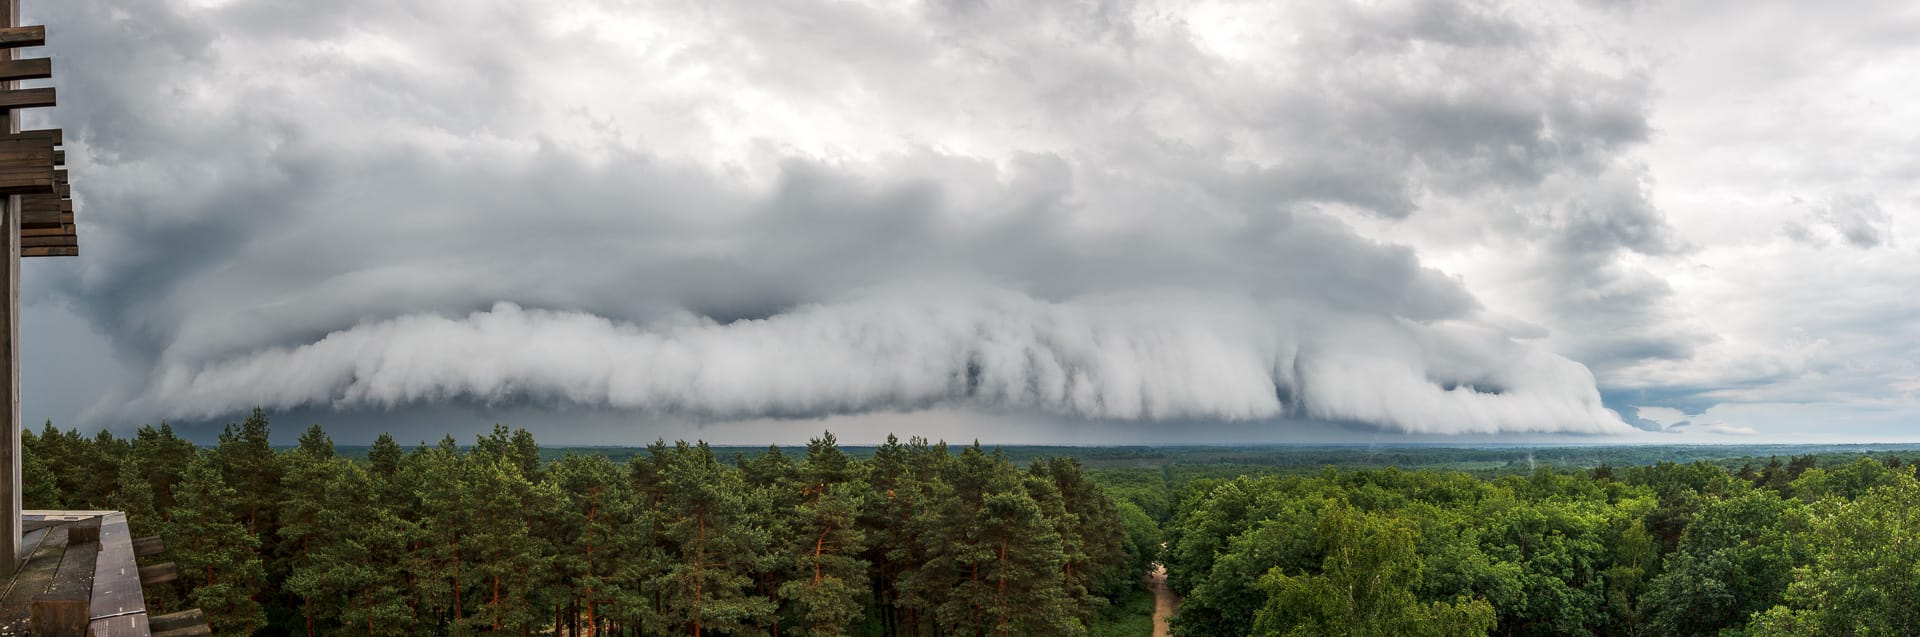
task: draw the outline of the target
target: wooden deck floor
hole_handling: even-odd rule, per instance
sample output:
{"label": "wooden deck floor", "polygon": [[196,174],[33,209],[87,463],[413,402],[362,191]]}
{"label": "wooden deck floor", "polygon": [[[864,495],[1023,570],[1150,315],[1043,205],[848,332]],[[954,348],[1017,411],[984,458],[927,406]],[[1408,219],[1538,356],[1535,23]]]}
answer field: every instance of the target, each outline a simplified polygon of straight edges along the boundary
{"label": "wooden deck floor", "polygon": [[[30,634],[28,625],[33,599],[42,595],[84,595],[88,601],[89,632],[96,637],[149,637],[150,630],[129,530],[123,513],[110,511],[24,511],[22,548],[29,557],[9,578],[0,592],[0,637]],[[98,528],[97,541],[91,537],[94,527]]]}

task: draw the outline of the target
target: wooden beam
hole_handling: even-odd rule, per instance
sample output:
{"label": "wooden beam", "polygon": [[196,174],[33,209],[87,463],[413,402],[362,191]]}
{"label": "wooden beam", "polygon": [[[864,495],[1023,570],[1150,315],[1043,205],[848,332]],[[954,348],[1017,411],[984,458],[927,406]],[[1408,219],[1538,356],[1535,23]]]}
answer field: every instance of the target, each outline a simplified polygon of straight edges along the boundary
{"label": "wooden beam", "polygon": [[22,248],[37,247],[77,247],[77,236],[69,235],[65,236],[43,237],[20,237]]}
{"label": "wooden beam", "polygon": [[[91,616],[97,618],[93,625],[95,635],[147,634],[147,619],[143,595],[135,572],[128,572],[136,565],[125,513],[111,512],[101,517],[101,535],[92,592]],[[121,633],[118,626],[128,626],[131,630]],[[131,621],[126,617],[138,617]],[[117,630],[102,630],[109,627]]]}
{"label": "wooden beam", "polygon": [[22,140],[34,140],[49,139],[54,146],[64,146],[64,138],[63,129],[54,129],[34,129],[11,133],[0,134],[0,142]]}
{"label": "wooden beam", "polygon": [[198,608],[193,608],[182,611],[159,615],[149,616],[149,626],[156,632],[176,629],[196,625],[203,625],[207,623],[204,612]]}
{"label": "wooden beam", "polygon": [[158,584],[172,582],[178,580],[178,572],[175,563],[170,562],[140,567],[138,568],[140,582],[143,587]]}
{"label": "wooden beam", "polygon": [[166,630],[157,630],[152,633],[152,637],[209,637],[213,634],[210,628],[207,624],[202,623],[183,627]]}
{"label": "wooden beam", "polygon": [[21,255],[23,258],[34,257],[76,257],[79,255],[77,245],[73,247],[57,247],[21,248]]}
{"label": "wooden beam", "polygon": [[[0,282],[0,321],[0,510],[0,570],[14,573],[27,556],[20,552],[23,491],[20,406],[20,289],[19,202],[17,196],[2,197],[6,210],[0,216]],[[45,28],[19,30],[21,0],[0,0],[0,27],[5,29],[0,39],[9,43],[0,53],[0,59],[12,60],[20,57],[14,47],[44,44]],[[0,134],[20,132],[21,112],[9,108],[0,119]],[[18,82],[0,82],[0,89],[14,89]]]}
{"label": "wooden beam", "polygon": [[52,67],[50,58],[26,58],[28,59],[0,60],[0,80],[11,80],[44,79],[52,77]]}
{"label": "wooden beam", "polygon": [[44,229],[58,227],[64,225],[71,225],[75,223],[74,214],[66,211],[66,213],[47,213],[43,216],[29,216],[23,215],[22,222],[23,229],[28,228]]}
{"label": "wooden beam", "polygon": [[136,557],[145,557],[164,552],[165,546],[161,536],[153,535],[133,539],[132,543]]}
{"label": "wooden beam", "polygon": [[45,28],[42,24],[31,26],[15,26],[0,28],[0,48],[15,48],[41,46],[45,46]]}
{"label": "wooden beam", "polygon": [[18,195],[58,193],[52,169],[49,165],[44,169],[34,168],[0,167],[0,195]]}
{"label": "wooden beam", "polygon": [[29,214],[36,213],[70,213],[75,210],[71,199],[60,198],[49,193],[37,195],[22,196],[22,209]]}
{"label": "wooden beam", "polygon": [[76,229],[72,224],[62,224],[62,225],[51,227],[23,227],[19,236],[26,237],[65,236],[77,236]]}
{"label": "wooden beam", "polygon": [[51,87],[38,88],[0,90],[0,108],[11,109],[46,107],[56,106],[56,90]]}
{"label": "wooden beam", "polygon": [[56,166],[62,163],[58,160],[63,159],[50,144],[0,143],[0,166],[19,167]]}
{"label": "wooden beam", "polygon": [[29,628],[31,635],[50,637],[86,637],[89,625],[89,601],[85,592],[76,590],[41,594],[34,597],[31,601]]}

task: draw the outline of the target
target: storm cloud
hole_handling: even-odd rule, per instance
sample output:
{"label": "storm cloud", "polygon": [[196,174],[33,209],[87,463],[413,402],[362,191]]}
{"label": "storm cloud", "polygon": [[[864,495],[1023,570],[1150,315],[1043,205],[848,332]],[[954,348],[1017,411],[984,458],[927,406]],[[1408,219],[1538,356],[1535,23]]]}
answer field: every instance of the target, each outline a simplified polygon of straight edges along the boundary
{"label": "storm cloud", "polygon": [[[550,402],[736,420],[991,405],[1090,419],[1322,420],[1410,432],[1619,432],[1627,426],[1607,408],[1588,366],[1686,358],[1701,337],[1671,324],[1670,287],[1630,259],[1688,251],[1647,195],[1644,166],[1631,154],[1649,139],[1647,74],[1632,56],[1584,37],[1578,21],[1612,14],[1573,3],[1549,12],[1491,2],[1317,3],[1097,2],[1019,6],[984,3],[473,2],[75,1],[29,5],[53,31],[70,161],[78,177],[85,258],[31,273],[43,303],[65,305],[107,337],[138,380],[91,405],[83,425],[158,418],[217,419],[255,406],[373,408],[442,403]],[[1514,246],[1509,272],[1541,287],[1527,308],[1496,306],[1393,235],[1433,224],[1480,236],[1475,245]]]}

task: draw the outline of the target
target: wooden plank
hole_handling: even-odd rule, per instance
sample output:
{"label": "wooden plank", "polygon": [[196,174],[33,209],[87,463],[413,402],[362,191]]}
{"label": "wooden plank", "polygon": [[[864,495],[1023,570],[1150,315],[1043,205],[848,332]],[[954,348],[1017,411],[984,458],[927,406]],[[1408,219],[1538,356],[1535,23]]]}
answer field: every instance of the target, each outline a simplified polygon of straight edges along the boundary
{"label": "wooden plank", "polygon": [[47,170],[0,169],[0,195],[48,194],[57,192],[50,165]]}
{"label": "wooden plank", "polygon": [[33,129],[21,131],[17,133],[0,133],[0,144],[14,141],[37,140],[48,139],[53,146],[64,146],[64,140],[63,129],[53,128],[55,129]]}
{"label": "wooden plank", "polygon": [[51,193],[23,196],[21,201],[22,213],[32,215],[36,213],[48,214],[71,213],[74,209],[71,199],[65,199],[55,196]]}
{"label": "wooden plank", "polygon": [[50,167],[60,165],[57,155],[61,152],[56,150],[49,144],[5,144],[0,146],[0,164],[4,164],[22,167],[37,167],[43,165]]}
{"label": "wooden plank", "polygon": [[147,618],[129,531],[124,513],[112,512],[102,517],[100,550],[97,555],[92,594],[91,616],[96,618],[117,617],[135,613],[139,615],[138,627],[143,632],[147,627]]}
{"label": "wooden plank", "polygon": [[153,535],[133,539],[132,543],[136,557],[145,557],[161,553],[165,550],[165,546],[161,536]]}
{"label": "wooden plank", "polygon": [[68,524],[47,529],[43,540],[16,573],[4,598],[0,600],[0,634],[23,634],[28,627],[30,607],[33,598],[44,591],[52,580],[61,562],[67,543]]}
{"label": "wooden plank", "polygon": [[176,566],[172,561],[163,563],[140,567],[138,570],[141,587],[172,582],[178,580],[178,572]]}
{"label": "wooden plank", "polygon": [[0,60],[0,80],[13,80],[44,79],[52,77],[52,67],[50,58],[28,58],[24,59]]}
{"label": "wooden plank", "polygon": [[46,593],[36,596],[31,602],[30,615],[30,631],[36,637],[85,637],[89,627],[88,602],[84,593],[73,591]]}
{"label": "wooden plank", "polygon": [[71,225],[75,223],[74,214],[70,212],[63,213],[35,213],[22,215],[22,228],[54,228],[64,225]]}
{"label": "wooden plank", "polygon": [[77,247],[77,237],[70,235],[48,237],[20,237],[21,248],[56,247]]}
{"label": "wooden plank", "polygon": [[77,247],[57,247],[21,248],[21,255],[23,258],[34,257],[77,257],[79,254]]}
{"label": "wooden plank", "polygon": [[152,637],[208,637],[213,634],[209,626],[205,623],[167,630],[154,632]]}
{"label": "wooden plank", "polygon": [[204,612],[198,608],[193,608],[182,611],[159,615],[149,616],[149,626],[156,632],[176,629],[198,624],[203,625],[207,623]]}
{"label": "wooden plank", "polygon": [[85,542],[97,544],[99,537],[99,527],[97,522],[90,523],[83,521],[74,525],[69,531],[69,546]]}
{"label": "wooden plank", "polygon": [[40,46],[45,46],[45,27],[41,25],[17,26],[0,28],[0,48],[16,48]]}
{"label": "wooden plank", "polygon": [[[0,272],[0,308],[0,493],[8,494],[0,499],[0,562],[3,571],[15,571],[35,554],[21,552],[22,526],[22,427],[20,407],[20,367],[21,263],[19,258],[17,202],[8,196],[7,213],[0,216],[0,236],[5,238],[0,247],[0,259],[4,259],[4,272]],[[24,0],[7,0],[0,3],[5,12],[0,27],[19,27],[20,3]],[[0,133],[10,133],[20,130],[21,112],[9,109],[0,120]],[[19,44],[44,43],[44,29],[6,34],[27,36],[13,39]],[[9,48],[2,56],[8,60],[19,56]],[[15,82],[0,83],[0,87],[13,88]],[[9,596],[14,592],[10,580]]]}
{"label": "wooden plank", "polygon": [[[37,549],[38,545],[42,542],[47,532],[47,528],[38,528],[36,529],[28,530],[24,535],[20,544],[23,554],[30,554]],[[4,593],[5,587],[0,587],[0,593]],[[12,583],[10,578],[8,586]]]}
{"label": "wooden plank", "polygon": [[143,612],[128,615],[115,617],[94,619],[90,625],[90,637],[150,637],[151,633],[149,627],[148,616]]}
{"label": "wooden plank", "polygon": [[91,594],[97,555],[100,549],[97,540],[86,538],[88,530],[76,525],[68,528],[68,541],[58,568],[43,594],[50,595],[78,595],[84,598]]}
{"label": "wooden plank", "polygon": [[53,163],[57,166],[64,166],[66,163],[65,150],[55,150],[53,153]]}
{"label": "wooden plank", "polygon": [[52,107],[56,105],[57,97],[56,90],[51,87],[0,90],[0,108],[13,109]]}
{"label": "wooden plank", "polygon": [[77,236],[77,232],[76,227],[71,224],[66,224],[50,227],[27,227],[23,223],[23,228],[20,234],[21,237],[68,236]]}

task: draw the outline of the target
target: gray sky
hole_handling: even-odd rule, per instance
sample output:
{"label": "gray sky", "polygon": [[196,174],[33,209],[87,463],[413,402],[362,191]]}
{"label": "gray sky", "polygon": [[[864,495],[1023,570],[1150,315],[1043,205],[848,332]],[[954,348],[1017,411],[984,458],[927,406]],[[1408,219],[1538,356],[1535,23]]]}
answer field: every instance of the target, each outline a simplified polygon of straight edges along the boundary
{"label": "gray sky", "polygon": [[62,104],[32,123],[66,128],[85,256],[26,264],[24,412],[30,421],[122,430],[166,418],[199,430],[257,406],[354,432],[394,429],[404,440],[510,421],[558,442],[629,442],[687,435],[733,442],[799,439],[822,428],[1024,442],[1491,439],[1711,441],[1920,439],[1920,248],[1910,222],[1920,201],[1920,106],[1908,96],[1920,72],[1920,10],[1911,3],[1695,2],[952,2],[64,0],[27,3],[27,19],[48,24]]}

